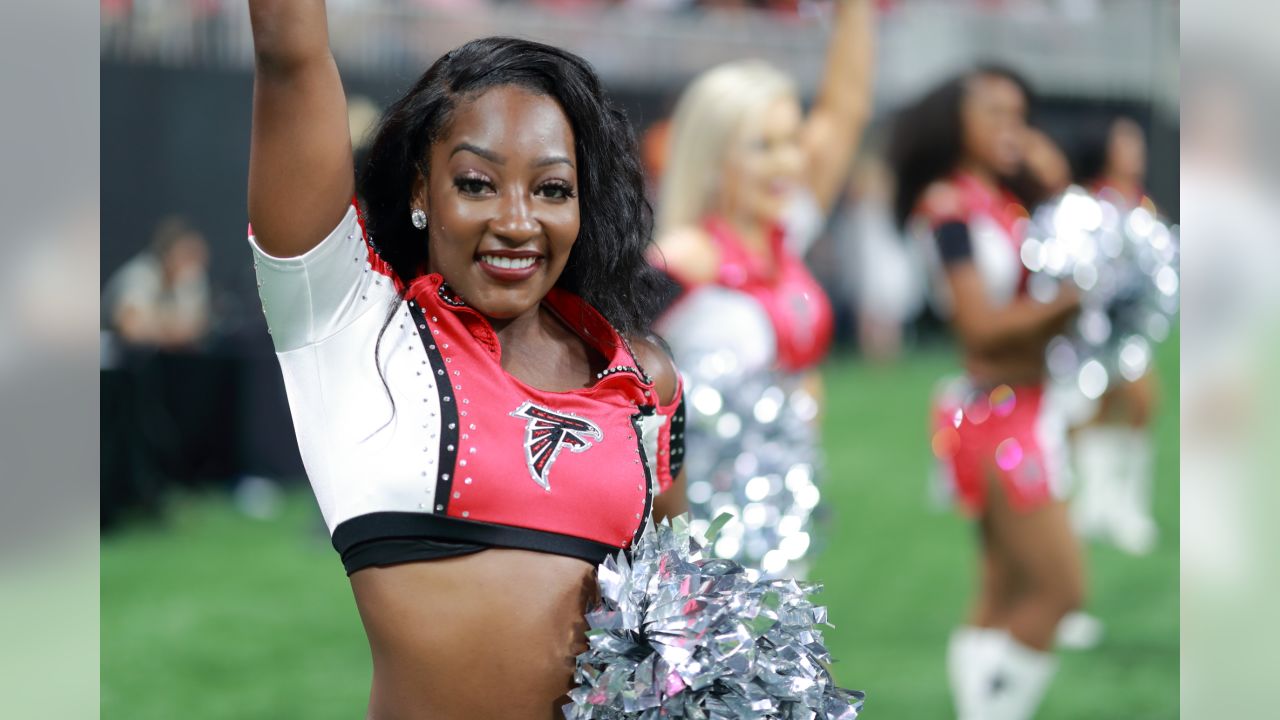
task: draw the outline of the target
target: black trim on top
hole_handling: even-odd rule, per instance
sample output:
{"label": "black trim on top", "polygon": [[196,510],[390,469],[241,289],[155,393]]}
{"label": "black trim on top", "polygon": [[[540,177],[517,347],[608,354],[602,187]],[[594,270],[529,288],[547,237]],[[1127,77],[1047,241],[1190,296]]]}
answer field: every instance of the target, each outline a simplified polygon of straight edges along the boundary
{"label": "black trim on top", "polygon": [[420,303],[410,299],[408,306],[414,323],[430,362],[437,391],[440,410],[439,446],[436,483],[433,510],[439,513],[446,513],[449,506],[459,440],[458,415],[452,381],[432,330],[434,322],[429,323]]}
{"label": "black trim on top", "polygon": [[639,541],[653,508],[653,488],[654,480],[645,449],[640,419],[653,414],[657,409],[652,406],[639,406],[640,411],[630,417],[637,445],[640,461],[644,471],[645,502],[643,511],[638,522],[638,526],[629,545],[633,546]]}
{"label": "black trim on top", "polygon": [[458,296],[448,284],[442,281],[437,290],[437,294],[443,302],[453,307],[467,307],[466,303]]}
{"label": "black trim on top", "polygon": [[685,443],[684,436],[686,421],[686,410],[684,393],[682,392],[678,406],[670,422],[669,451],[669,473],[673,480],[678,476],[683,467],[685,456]]}
{"label": "black trim on top", "polygon": [[[577,558],[597,565],[607,556],[618,552],[620,548],[579,537],[526,528],[493,524],[420,512],[400,512],[386,511],[366,514],[346,520],[335,528],[332,539],[333,546],[341,555],[349,573],[371,564],[391,564],[420,558],[407,556],[397,560],[385,553],[367,553],[367,544],[410,538],[537,551]],[[377,555],[378,562],[348,563],[348,559],[356,560],[360,554]]]}

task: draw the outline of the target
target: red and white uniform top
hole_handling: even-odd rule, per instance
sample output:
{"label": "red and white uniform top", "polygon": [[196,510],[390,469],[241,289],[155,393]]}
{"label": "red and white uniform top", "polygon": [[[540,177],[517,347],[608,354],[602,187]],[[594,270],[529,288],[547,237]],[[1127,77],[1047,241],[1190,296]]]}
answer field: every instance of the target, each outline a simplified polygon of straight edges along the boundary
{"label": "red and white uniform top", "polygon": [[367,553],[370,544],[414,539],[538,550],[599,562],[606,554],[629,546],[640,532],[655,495],[667,487],[679,467],[683,421],[679,394],[665,406],[623,337],[595,310],[573,294],[555,288],[543,304],[609,360],[608,368],[591,388],[553,393],[528,386],[505,371],[500,362],[502,349],[489,321],[453,293],[438,274],[419,277],[404,291],[368,241],[355,204],[325,240],[300,257],[281,259],[266,254],[250,236],[262,304],[282,370],[302,459],[334,544],[352,573],[362,565],[397,562],[396,552]]}
{"label": "red and white uniform top", "polygon": [[[775,365],[786,371],[797,372],[813,368],[824,358],[830,346],[834,328],[834,317],[829,298],[788,241],[788,231],[779,223],[769,233],[769,260],[762,260],[748,251],[728,223],[711,217],[703,225],[719,252],[720,263],[716,279],[711,283],[694,283],[667,269],[684,290],[680,300],[666,312],[658,327],[680,357],[686,345],[714,342],[734,349],[747,365]],[[734,337],[721,337],[726,332]]]}
{"label": "red and white uniform top", "polygon": [[1027,211],[1013,194],[1006,190],[991,190],[967,172],[957,172],[948,180],[953,193],[925,197],[909,229],[912,236],[918,237],[932,276],[932,302],[936,311],[945,319],[951,316],[953,303],[935,233],[942,226],[950,222],[959,222],[967,225],[973,262],[981,277],[989,299],[994,305],[1006,305],[1024,292],[1028,274],[1020,258],[1020,249],[1024,236]]}

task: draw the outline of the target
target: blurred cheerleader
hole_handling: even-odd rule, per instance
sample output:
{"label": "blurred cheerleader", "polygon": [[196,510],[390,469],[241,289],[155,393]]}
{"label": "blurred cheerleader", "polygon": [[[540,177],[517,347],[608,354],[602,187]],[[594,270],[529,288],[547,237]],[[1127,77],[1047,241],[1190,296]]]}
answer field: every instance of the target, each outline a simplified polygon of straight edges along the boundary
{"label": "blurred cheerleader", "polygon": [[[1110,388],[1100,399],[1090,418],[1074,432],[1072,444],[1080,483],[1072,508],[1073,520],[1080,535],[1108,540],[1124,551],[1139,555],[1149,553],[1155,546],[1157,531],[1151,513],[1153,451],[1149,428],[1154,408],[1155,380],[1151,371],[1132,382],[1122,381]],[[1130,118],[1119,117],[1087,129],[1075,158],[1076,181],[1100,199],[1127,210],[1142,205],[1154,209],[1144,193],[1146,144],[1143,128]]]}
{"label": "blurred cheerleader", "polygon": [[1059,333],[1078,307],[1078,294],[1065,287],[1051,304],[1033,301],[1025,293],[1025,275],[1018,255],[1025,209],[1013,192],[1026,149],[1029,90],[1017,75],[1000,68],[981,68],[947,82],[904,111],[897,122],[890,154],[899,181],[894,211],[899,222],[927,242],[925,251],[936,271],[935,302],[956,332],[964,359],[965,376],[947,387],[936,404],[933,446],[962,509],[976,520],[982,545],[982,576],[969,624],[953,632],[946,661],[960,720],[1026,720],[1034,715],[1057,667],[1050,651],[1059,620],[1082,603],[1085,571],[1063,498],[1067,477],[1065,420],[1045,390],[1044,348]]}
{"label": "blurred cheerleader", "polygon": [[871,108],[873,8],[869,0],[839,1],[824,75],[812,110],[805,116],[793,80],[765,62],[747,60],[718,66],[697,78],[680,98],[671,126],[669,150],[659,198],[655,262],[681,286],[681,297],[657,324],[690,381],[686,468],[697,481],[687,489],[695,523],[705,523],[724,510],[739,511],[743,522],[730,524],[715,547],[716,553],[775,574],[798,574],[808,545],[807,522],[819,494],[813,480],[817,458],[819,389],[816,367],[828,350],[834,324],[829,300],[801,260],[841,189]]}

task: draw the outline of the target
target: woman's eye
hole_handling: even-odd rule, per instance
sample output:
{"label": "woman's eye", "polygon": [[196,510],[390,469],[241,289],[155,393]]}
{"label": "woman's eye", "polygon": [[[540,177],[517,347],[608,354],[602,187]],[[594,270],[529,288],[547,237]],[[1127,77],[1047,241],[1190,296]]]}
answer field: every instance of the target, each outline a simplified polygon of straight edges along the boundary
{"label": "woman's eye", "polygon": [[460,177],[455,179],[454,183],[456,188],[465,195],[480,195],[491,189],[491,184],[486,179],[471,177]]}
{"label": "woman's eye", "polygon": [[539,194],[545,197],[553,199],[566,199],[574,197],[574,192],[572,187],[564,183],[549,183],[539,187]]}

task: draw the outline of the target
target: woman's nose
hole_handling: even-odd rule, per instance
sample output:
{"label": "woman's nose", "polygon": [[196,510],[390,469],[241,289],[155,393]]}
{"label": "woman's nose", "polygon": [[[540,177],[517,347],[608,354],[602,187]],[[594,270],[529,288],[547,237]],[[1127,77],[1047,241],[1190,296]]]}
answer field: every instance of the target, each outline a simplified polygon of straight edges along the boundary
{"label": "woman's nose", "polygon": [[529,198],[522,192],[513,192],[505,194],[500,201],[497,214],[490,223],[490,229],[497,236],[516,244],[522,243],[537,236],[541,230],[540,224],[534,214]]}

